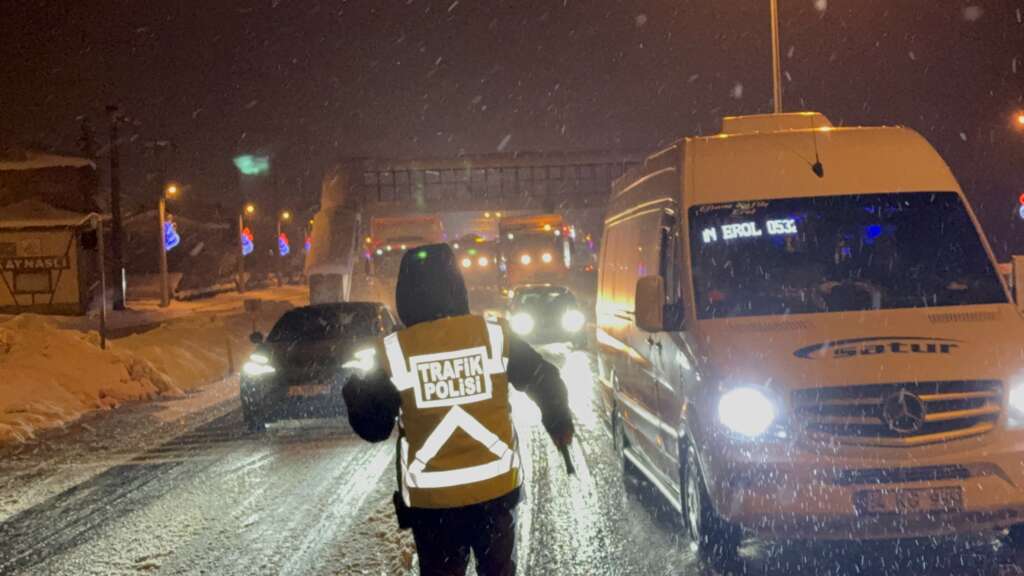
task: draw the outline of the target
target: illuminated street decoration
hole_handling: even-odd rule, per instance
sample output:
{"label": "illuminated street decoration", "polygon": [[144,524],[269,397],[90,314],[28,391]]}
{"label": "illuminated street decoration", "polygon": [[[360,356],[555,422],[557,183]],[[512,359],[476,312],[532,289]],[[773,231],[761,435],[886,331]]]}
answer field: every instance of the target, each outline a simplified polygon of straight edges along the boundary
{"label": "illuminated street decoration", "polygon": [[169,219],[164,222],[164,241],[165,251],[170,251],[181,243],[180,235],[177,232],[175,223]]}
{"label": "illuminated street decoration", "polygon": [[249,228],[247,227],[243,229],[241,237],[242,251],[243,256],[247,256],[253,252],[254,248],[254,242],[253,235]]}
{"label": "illuminated street decoration", "polygon": [[290,252],[290,246],[289,241],[287,235],[283,232],[281,232],[278,237],[278,247],[280,256],[287,256]]}
{"label": "illuminated street decoration", "polygon": [[257,176],[263,174],[268,173],[270,169],[269,157],[265,156],[247,155],[240,155],[234,158],[233,162],[241,174],[248,176]]}
{"label": "illuminated street decoration", "polygon": [[309,253],[309,252],[311,248],[311,239],[308,233],[305,237],[304,244],[303,248],[305,253]]}

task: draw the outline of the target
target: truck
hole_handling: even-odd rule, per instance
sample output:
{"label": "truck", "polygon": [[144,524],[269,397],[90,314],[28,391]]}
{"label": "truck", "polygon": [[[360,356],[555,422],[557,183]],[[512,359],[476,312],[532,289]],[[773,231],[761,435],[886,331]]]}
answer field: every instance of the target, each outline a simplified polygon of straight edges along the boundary
{"label": "truck", "polygon": [[392,282],[397,278],[399,264],[405,251],[416,246],[445,242],[444,224],[438,215],[413,215],[408,216],[374,217],[370,219],[369,231],[364,239],[368,266],[368,275],[381,281]]}
{"label": "truck", "polygon": [[575,230],[556,214],[539,214],[535,215],[505,218],[499,222],[499,267],[503,292],[523,284],[549,283],[565,285],[569,281],[573,258]]}
{"label": "truck", "polygon": [[341,164],[326,172],[322,186],[320,209],[313,218],[309,249],[306,256],[305,271],[308,281],[310,304],[346,302],[350,296],[353,272],[358,258],[358,237],[361,215],[357,193],[354,189],[357,171],[356,166]]}

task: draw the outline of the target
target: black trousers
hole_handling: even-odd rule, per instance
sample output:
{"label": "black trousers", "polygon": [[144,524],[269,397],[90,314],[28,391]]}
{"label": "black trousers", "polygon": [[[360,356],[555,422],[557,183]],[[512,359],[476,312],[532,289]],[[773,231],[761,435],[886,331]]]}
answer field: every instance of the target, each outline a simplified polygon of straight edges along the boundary
{"label": "black trousers", "polygon": [[515,503],[501,498],[496,500],[459,508],[431,510],[425,509],[415,509],[410,520],[419,559],[421,576],[463,576],[467,569],[471,549],[476,560],[477,576],[512,576],[516,573],[515,550],[515,534],[516,528]]}

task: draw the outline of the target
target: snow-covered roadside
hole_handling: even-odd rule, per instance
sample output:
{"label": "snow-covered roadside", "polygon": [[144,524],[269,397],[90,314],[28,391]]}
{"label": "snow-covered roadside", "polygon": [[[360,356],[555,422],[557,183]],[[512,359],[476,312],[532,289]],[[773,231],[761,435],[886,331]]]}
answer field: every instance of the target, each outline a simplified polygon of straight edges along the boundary
{"label": "snow-covered roadside", "polygon": [[[94,410],[107,410],[127,402],[150,399],[159,396],[180,396],[185,392],[223,378],[240,365],[251,346],[248,340],[251,319],[237,305],[215,311],[204,310],[168,320],[155,329],[109,342],[106,351],[100,348],[98,334],[59,327],[59,320],[38,315],[24,314],[0,323],[0,443],[30,439],[39,430],[60,426]],[[273,320],[292,305],[288,300],[265,300],[260,315],[260,327],[266,330]]]}

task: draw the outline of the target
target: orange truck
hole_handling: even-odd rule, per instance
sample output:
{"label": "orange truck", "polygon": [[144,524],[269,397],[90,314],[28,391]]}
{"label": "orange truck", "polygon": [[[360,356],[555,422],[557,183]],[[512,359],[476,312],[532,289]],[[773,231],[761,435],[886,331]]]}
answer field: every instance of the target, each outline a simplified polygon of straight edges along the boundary
{"label": "orange truck", "polygon": [[500,267],[503,290],[530,283],[547,283],[564,285],[568,283],[572,264],[574,229],[566,224],[560,215],[552,214],[535,215],[502,219],[499,224],[499,237]]}
{"label": "orange truck", "polygon": [[444,242],[445,236],[443,224],[440,217],[436,215],[415,215],[417,216],[373,217],[370,221],[369,234],[363,239],[369,254],[370,275],[384,279],[393,279],[397,277],[398,267],[405,250],[421,245]]}

